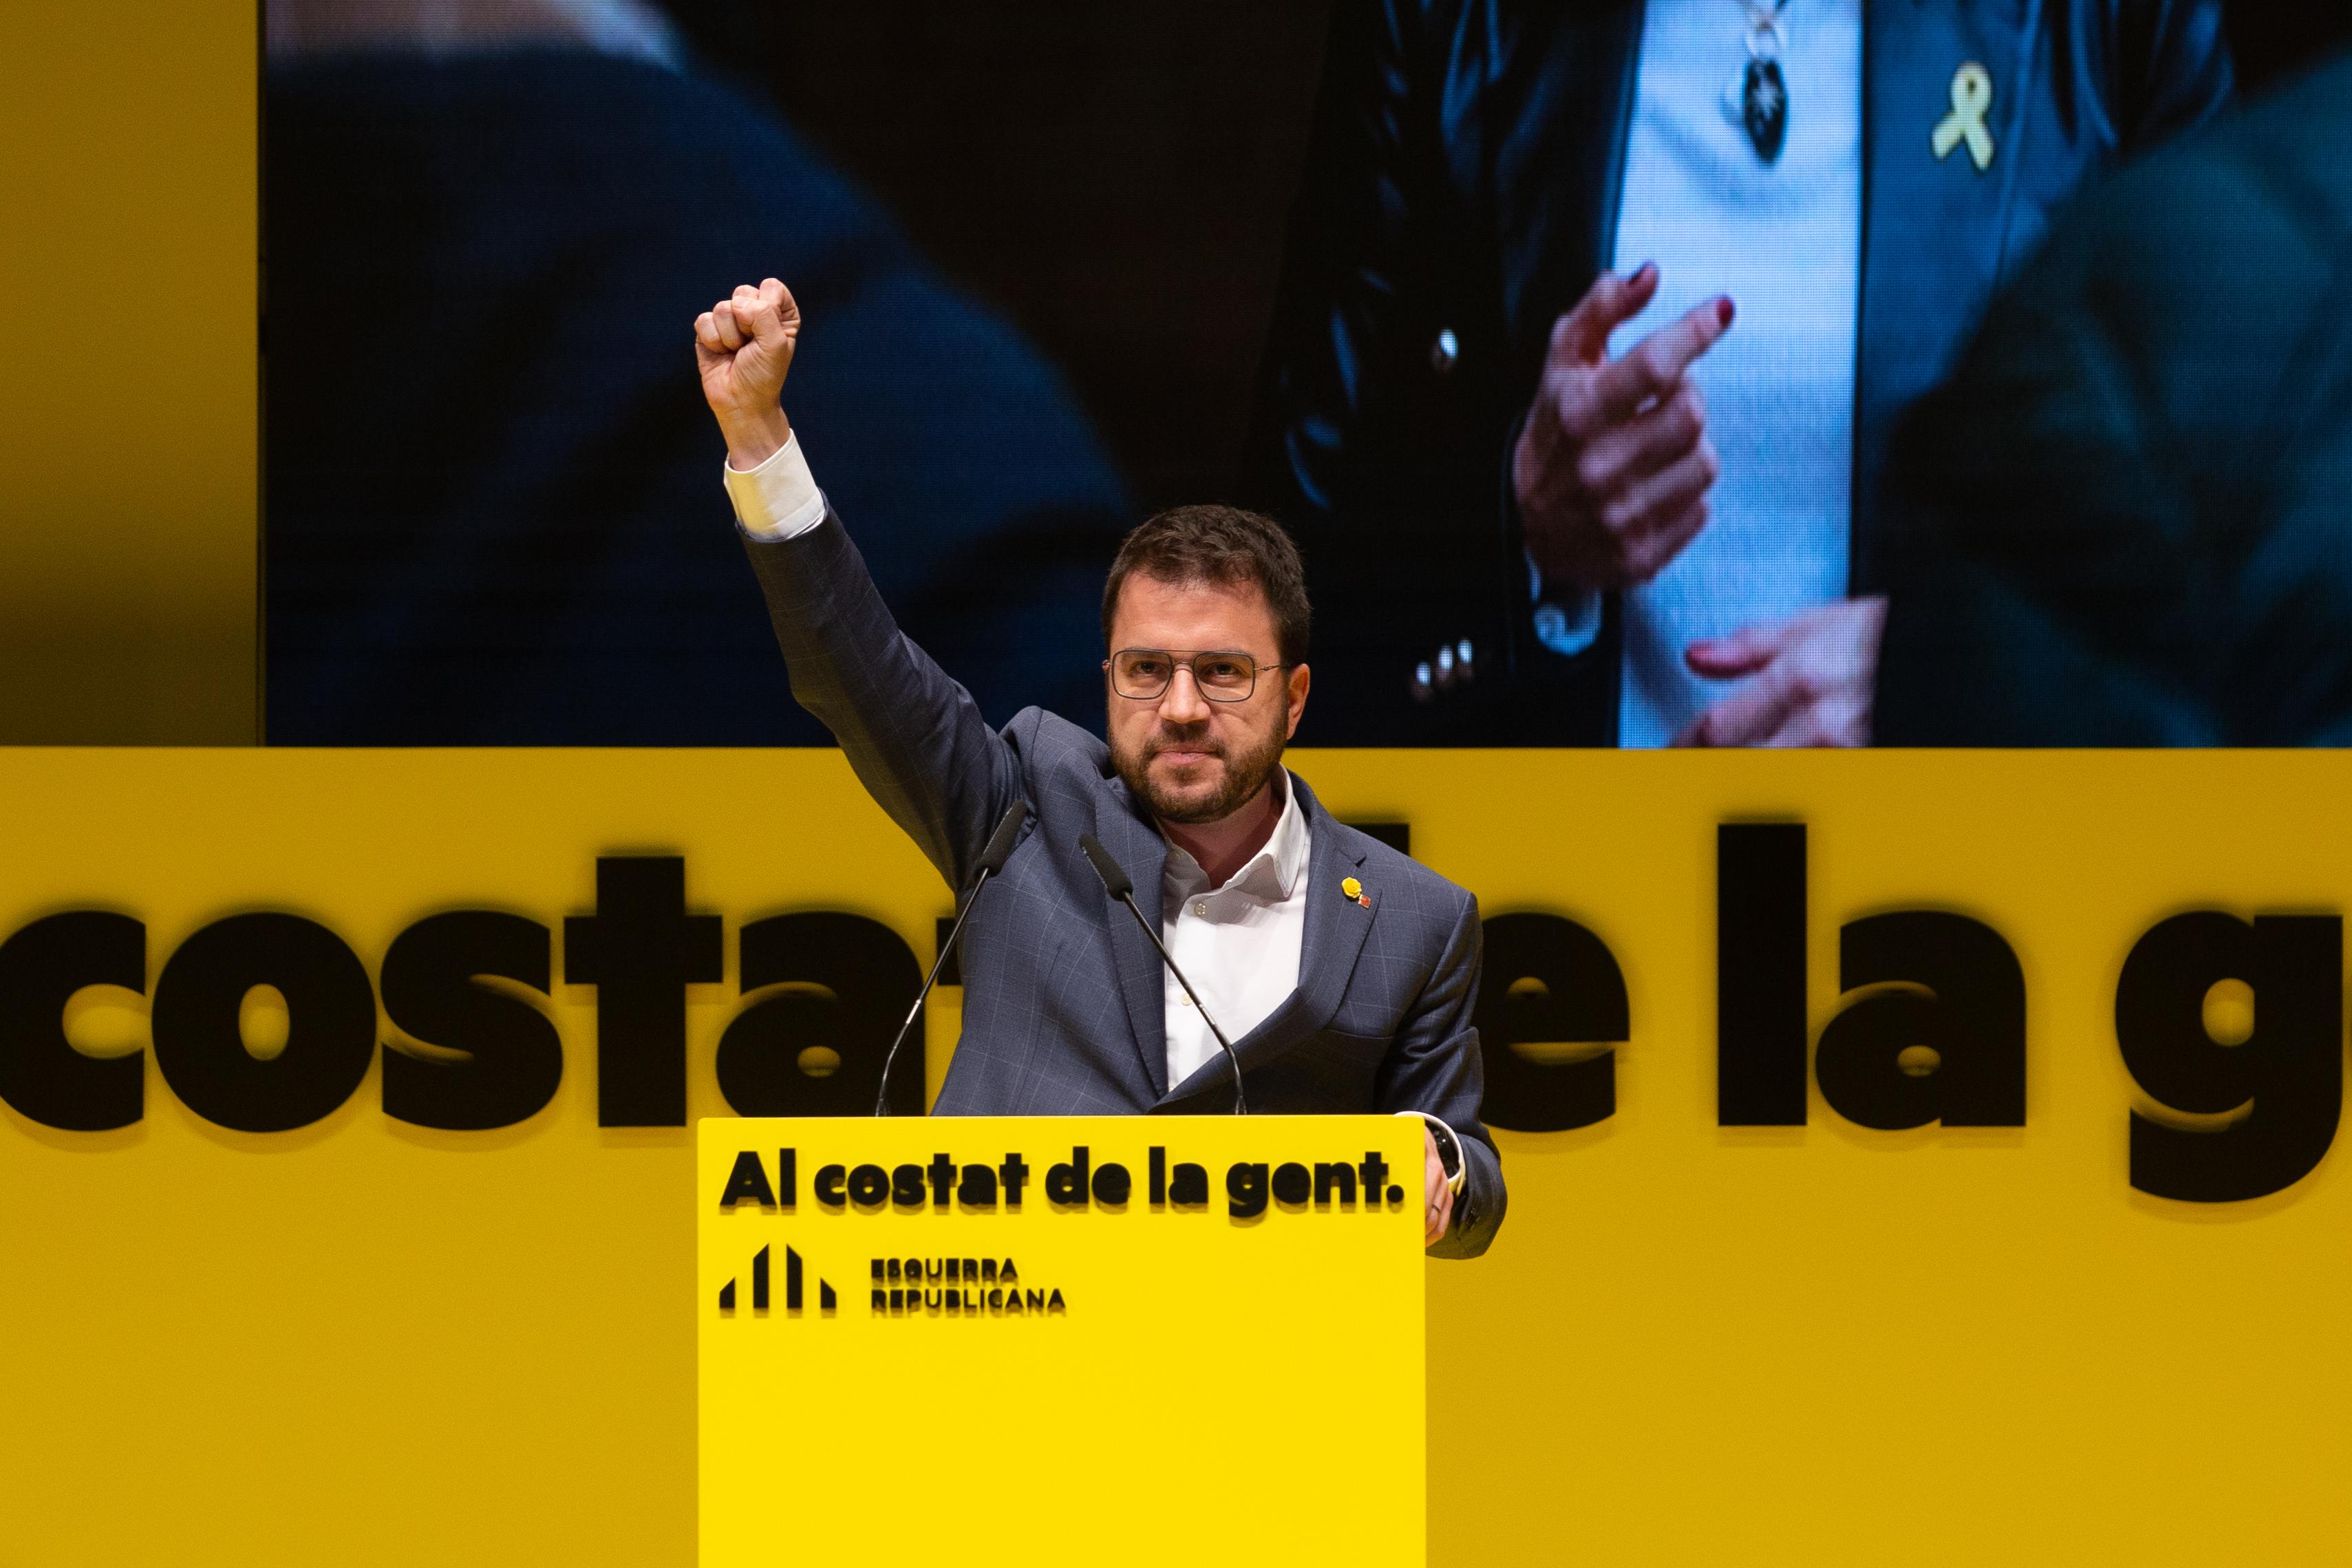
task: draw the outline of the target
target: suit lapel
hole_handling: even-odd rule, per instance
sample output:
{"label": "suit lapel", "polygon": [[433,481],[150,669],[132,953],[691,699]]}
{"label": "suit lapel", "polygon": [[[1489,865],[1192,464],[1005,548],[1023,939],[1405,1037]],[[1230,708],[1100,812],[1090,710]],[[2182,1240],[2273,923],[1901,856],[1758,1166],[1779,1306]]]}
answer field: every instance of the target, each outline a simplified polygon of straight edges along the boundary
{"label": "suit lapel", "polygon": [[[1167,1093],[1165,1004],[1160,957],[1132,916],[1118,901],[1110,901],[1108,914],[1118,981],[1146,1077],[1156,1098]],[[1160,928],[1167,843],[1155,828],[1139,815],[1123,785],[1115,780],[1109,785],[1118,808],[1099,814],[1101,841],[1134,883],[1136,901],[1156,934]]]}
{"label": "suit lapel", "polygon": [[1302,807],[1310,812],[1310,852],[1298,986],[1285,1004],[1234,1047],[1245,1069],[1279,1057],[1325,1025],[1338,1010],[1360,953],[1380,909],[1377,899],[1369,910],[1341,894],[1340,884],[1365,859],[1353,833],[1324,814],[1303,783],[1298,784]]}
{"label": "suit lapel", "polygon": [[[1873,592],[1880,587],[1873,501],[1892,428],[1903,409],[1943,378],[2000,277],[2018,168],[2025,162],[2028,109],[2035,95],[2033,49],[2044,0],[1875,0],[1864,7],[1864,225],[1855,434],[1854,524],[1850,580],[1854,592]],[[1932,145],[1937,126],[1952,112],[1954,77],[1969,62],[1987,69],[1994,95],[1984,122],[1993,136],[1993,162],[1980,171],[1964,143],[1937,158]]]}
{"label": "suit lapel", "polygon": [[[1345,896],[1339,885],[1366,858],[1360,837],[1323,812],[1311,790],[1294,773],[1289,777],[1310,831],[1310,857],[1306,872],[1306,904],[1297,986],[1275,1012],[1233,1045],[1245,1071],[1279,1058],[1316,1033],[1336,1014],[1381,904],[1376,895],[1369,910]],[[1163,1085],[1163,1104],[1224,1091],[1231,1080],[1221,1052],[1170,1093]]]}

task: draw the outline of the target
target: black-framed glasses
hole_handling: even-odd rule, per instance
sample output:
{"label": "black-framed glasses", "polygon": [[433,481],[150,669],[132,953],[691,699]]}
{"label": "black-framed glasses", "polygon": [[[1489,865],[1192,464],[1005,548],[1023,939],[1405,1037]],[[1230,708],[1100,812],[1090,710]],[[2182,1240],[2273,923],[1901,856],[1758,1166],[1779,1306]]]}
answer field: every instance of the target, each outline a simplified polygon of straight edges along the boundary
{"label": "black-framed glasses", "polygon": [[1242,702],[1253,695],[1259,670],[1281,670],[1288,666],[1279,664],[1261,665],[1246,652],[1210,651],[1181,654],[1168,650],[1131,649],[1117,651],[1105,662],[1116,694],[1133,700],[1154,700],[1165,695],[1178,666],[1190,666],[1196,687],[1205,699],[1220,702]]}

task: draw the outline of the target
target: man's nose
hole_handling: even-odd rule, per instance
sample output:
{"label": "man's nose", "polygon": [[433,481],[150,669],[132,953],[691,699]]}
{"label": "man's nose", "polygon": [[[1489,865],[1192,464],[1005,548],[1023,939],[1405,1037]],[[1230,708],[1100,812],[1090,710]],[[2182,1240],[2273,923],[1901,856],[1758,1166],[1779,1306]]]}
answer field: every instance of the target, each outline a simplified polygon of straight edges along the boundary
{"label": "man's nose", "polygon": [[1160,717],[1169,722],[1180,724],[1196,723],[1209,716],[1210,709],[1199,688],[1192,670],[1189,664],[1179,664],[1171,674],[1171,683],[1160,702]]}

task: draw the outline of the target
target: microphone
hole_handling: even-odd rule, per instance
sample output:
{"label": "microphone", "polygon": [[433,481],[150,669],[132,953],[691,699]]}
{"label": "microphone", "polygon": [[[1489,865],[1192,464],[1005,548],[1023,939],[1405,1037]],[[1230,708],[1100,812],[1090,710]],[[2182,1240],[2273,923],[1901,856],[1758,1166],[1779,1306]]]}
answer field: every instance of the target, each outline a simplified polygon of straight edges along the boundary
{"label": "microphone", "polygon": [[1077,842],[1111,896],[1124,902],[1220,1045],[1231,1066],[1234,1085],[1234,1114],[1246,1114],[1241,1067],[1230,1041],[1213,1020],[1135,900],[1132,881],[1094,834],[1082,832]]}
{"label": "microphone", "polygon": [[892,1065],[938,979],[981,891],[992,876],[1001,871],[1013,851],[1030,810],[1026,800],[1016,800],[1011,804],[982,852],[977,863],[977,875],[909,1011],[886,1056],[874,1113],[878,1117],[887,1114],[887,1097]]}

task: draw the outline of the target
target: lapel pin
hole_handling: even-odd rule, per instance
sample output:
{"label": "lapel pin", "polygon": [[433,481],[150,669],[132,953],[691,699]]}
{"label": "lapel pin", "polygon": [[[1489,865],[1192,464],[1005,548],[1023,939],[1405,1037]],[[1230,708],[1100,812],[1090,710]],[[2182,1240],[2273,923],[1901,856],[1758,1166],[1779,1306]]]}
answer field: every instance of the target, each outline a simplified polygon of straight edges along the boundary
{"label": "lapel pin", "polygon": [[1932,149],[1938,162],[1945,160],[1964,141],[1973,162],[1979,172],[1988,170],[1993,160],[1996,145],[1984,120],[1992,103],[1993,89],[1990,74],[1982,65],[1972,61],[1961,65],[1953,77],[1949,89],[1951,110],[1935,128],[1932,137]]}
{"label": "lapel pin", "polygon": [[1370,908],[1370,900],[1364,893],[1361,883],[1356,878],[1351,876],[1343,880],[1340,886],[1343,895],[1365,908]]}

